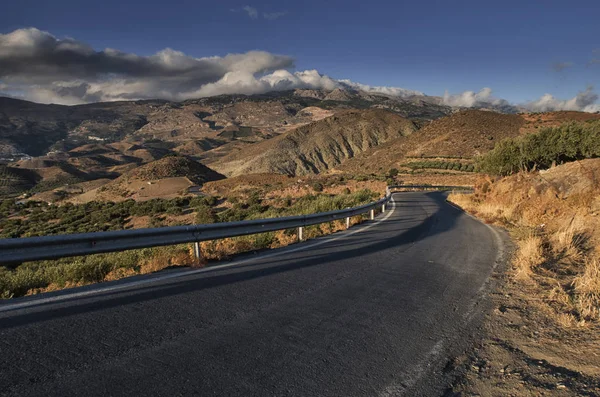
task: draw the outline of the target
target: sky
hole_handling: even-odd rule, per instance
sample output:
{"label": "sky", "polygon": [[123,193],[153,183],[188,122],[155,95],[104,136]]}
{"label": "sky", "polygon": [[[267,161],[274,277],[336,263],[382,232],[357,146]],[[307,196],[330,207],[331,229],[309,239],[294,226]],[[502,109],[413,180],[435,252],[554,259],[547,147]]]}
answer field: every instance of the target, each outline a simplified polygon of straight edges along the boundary
{"label": "sky", "polygon": [[137,1],[20,0],[3,4],[0,16],[0,93],[38,101],[70,104],[93,101],[157,97],[176,100],[194,97],[236,92],[248,94],[287,88],[331,88],[339,86],[340,80],[360,88],[404,95],[416,92],[444,97],[447,102],[467,106],[482,99],[530,106],[534,110],[551,110],[556,107],[600,112],[597,91],[600,87],[600,2],[583,0],[457,1],[329,1],[201,0]]}

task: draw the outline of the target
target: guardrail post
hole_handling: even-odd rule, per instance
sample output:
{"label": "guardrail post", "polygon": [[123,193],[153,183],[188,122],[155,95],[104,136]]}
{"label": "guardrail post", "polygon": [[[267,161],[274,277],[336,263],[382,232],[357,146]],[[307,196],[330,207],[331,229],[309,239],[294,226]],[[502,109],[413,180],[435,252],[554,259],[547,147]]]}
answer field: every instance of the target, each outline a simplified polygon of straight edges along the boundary
{"label": "guardrail post", "polygon": [[194,247],[194,255],[197,260],[200,260],[201,258],[201,251],[200,244],[199,242],[195,242],[193,243]]}
{"label": "guardrail post", "polygon": [[370,219],[373,220],[375,219],[375,211],[376,210],[372,209],[370,211]]}
{"label": "guardrail post", "polygon": [[[346,228],[349,229],[351,224],[351,216],[364,215],[377,205],[382,204],[381,210],[385,213],[388,201],[394,209],[395,203],[392,193],[398,189],[424,188],[433,189],[430,187],[404,185],[406,186],[390,186],[386,196],[379,201],[355,207],[318,214],[295,216],[277,219],[267,219],[226,223],[215,225],[178,226],[146,230],[126,230],[65,235],[0,239],[0,265],[11,266],[24,262],[54,259],[73,256],[80,256],[108,252],[117,252],[137,248],[145,248],[176,244],[193,244],[194,256],[200,260],[202,256],[199,240],[206,241],[230,237],[280,230],[292,230],[299,227],[298,238],[303,241],[306,237],[304,231],[305,227],[335,220],[339,222],[345,218]],[[453,186],[440,186],[438,189],[474,192],[472,188]]]}

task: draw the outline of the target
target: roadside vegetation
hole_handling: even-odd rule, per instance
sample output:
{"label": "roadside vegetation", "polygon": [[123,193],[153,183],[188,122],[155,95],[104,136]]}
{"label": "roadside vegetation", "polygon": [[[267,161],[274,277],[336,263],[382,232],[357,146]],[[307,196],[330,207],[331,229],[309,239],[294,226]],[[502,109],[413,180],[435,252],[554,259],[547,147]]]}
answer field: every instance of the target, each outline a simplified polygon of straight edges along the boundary
{"label": "roadside vegetation", "polygon": [[403,164],[403,166],[414,170],[423,169],[428,169],[449,170],[467,172],[475,172],[475,168],[474,164],[470,164],[466,163],[437,160],[426,160],[424,161],[414,161]]}
{"label": "roadside vegetation", "polygon": [[[129,229],[133,220],[142,217],[150,219],[148,226],[162,226],[170,216],[180,220],[180,224],[227,222],[316,213],[346,208],[370,202],[381,194],[365,189],[352,192],[346,187],[339,195],[317,192],[297,197],[280,197],[267,200],[262,199],[264,193],[257,190],[230,197],[191,197],[168,200],[158,199],[141,202],[130,200],[117,203],[107,202],[95,202],[79,205],[68,204],[57,206],[39,202],[18,203],[14,200],[5,200],[0,203],[0,237],[5,238],[25,237],[58,234]],[[238,253],[280,247],[297,241],[296,230],[279,231],[219,240],[202,242],[203,263],[199,263],[194,257],[191,246],[187,244],[94,255],[49,261],[28,262],[13,268],[0,265],[0,298],[8,298],[104,281],[114,280],[137,274],[145,274],[175,266],[205,265],[207,261],[225,259]],[[337,221],[305,228],[305,238],[312,238],[344,229],[343,222]],[[364,217],[353,217],[352,224],[361,222]]]}
{"label": "roadside vegetation", "polygon": [[507,273],[499,271],[492,279],[501,281],[490,297],[494,305],[485,324],[486,331],[482,342],[472,351],[464,365],[466,369],[465,375],[454,388],[455,392],[467,395],[598,395],[600,359],[600,237],[600,158],[567,163],[544,171],[523,171],[507,177],[481,177],[472,195],[451,195],[448,199],[486,222],[506,227],[515,243],[515,250]]}
{"label": "roadside vegetation", "polygon": [[598,323],[600,318],[600,222],[598,218],[600,207],[600,159],[566,164],[543,173],[535,172],[524,172],[505,178],[486,178],[478,182],[474,195],[452,195],[449,199],[487,222],[507,227],[516,241],[517,247],[513,262],[512,275],[515,281],[532,289],[545,305],[548,315],[560,325],[567,327]]}
{"label": "roadside vegetation", "polygon": [[538,169],[547,169],[554,165],[558,165],[568,162],[592,158],[600,157],[600,121],[589,121],[581,123],[573,122],[556,127],[542,128],[538,133],[501,141],[492,151],[481,157],[477,163],[478,168],[484,173],[495,175],[510,175],[520,171],[530,171]]}
{"label": "roadside vegetation", "polygon": [[473,196],[455,195],[449,199],[489,222],[499,224],[509,228],[516,239],[518,247],[513,263],[514,279],[539,289],[553,316],[563,326],[600,322],[600,223],[598,219],[600,208],[600,159],[591,159],[600,156],[600,120],[581,123],[568,123],[561,126],[542,129],[539,133],[501,142],[490,152],[478,160],[479,167],[492,176],[480,179]]}

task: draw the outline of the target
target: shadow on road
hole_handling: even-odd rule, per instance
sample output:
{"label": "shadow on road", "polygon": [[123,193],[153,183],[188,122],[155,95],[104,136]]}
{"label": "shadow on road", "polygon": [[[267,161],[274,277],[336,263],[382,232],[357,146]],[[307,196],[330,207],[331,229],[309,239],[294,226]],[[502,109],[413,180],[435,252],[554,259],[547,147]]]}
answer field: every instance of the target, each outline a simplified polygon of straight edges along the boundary
{"label": "shadow on road", "polygon": [[[424,194],[404,193],[402,200],[395,200],[397,211],[392,217],[376,227],[330,243],[325,243],[316,248],[323,253],[294,258],[294,255],[310,253],[310,251],[297,251],[290,254],[292,258],[286,258],[286,253],[267,261],[260,261],[260,256],[255,259],[260,262],[224,269],[214,268],[214,273],[224,270],[225,274],[213,274],[209,272],[177,278],[158,285],[149,285],[129,290],[101,292],[79,302],[75,298],[71,301],[62,301],[58,307],[47,310],[14,315],[6,314],[0,323],[1,330],[33,323],[95,311],[117,306],[137,303],[155,299],[168,297],[272,275],[279,273],[317,266],[324,266],[332,262],[350,260],[399,246],[413,243],[429,236],[448,231],[453,228],[460,217],[464,216],[463,212],[446,203],[446,195],[442,192],[429,192]],[[425,213],[423,221],[409,228],[397,227],[399,222],[405,223],[406,217],[402,218],[398,207],[405,209],[412,206]],[[52,306],[57,303],[44,303],[34,307]],[[375,242],[366,244],[370,238]]]}

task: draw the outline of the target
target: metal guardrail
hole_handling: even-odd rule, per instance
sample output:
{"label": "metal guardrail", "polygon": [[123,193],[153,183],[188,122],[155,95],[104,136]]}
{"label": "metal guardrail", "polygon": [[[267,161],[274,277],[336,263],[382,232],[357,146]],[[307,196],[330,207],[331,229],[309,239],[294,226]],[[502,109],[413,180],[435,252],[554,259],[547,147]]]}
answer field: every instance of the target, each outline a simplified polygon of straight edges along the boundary
{"label": "metal guardrail", "polygon": [[392,191],[401,188],[418,189],[455,190],[462,187],[438,186],[401,185],[388,187],[385,197],[377,201],[352,208],[316,214],[235,222],[169,227],[62,235],[7,239],[0,239],[0,265],[9,265],[28,261],[53,259],[94,254],[187,243],[194,243],[195,257],[201,257],[199,242],[218,239],[287,229],[298,228],[298,238],[303,241],[303,227],[346,218],[346,226],[350,227],[350,217],[370,212],[370,218],[374,219],[375,209],[380,208],[385,212],[385,206],[391,198]]}
{"label": "metal guardrail", "polygon": [[348,227],[350,217],[370,212],[373,219],[375,209],[381,207],[385,210],[384,206],[389,200],[391,196],[387,195],[375,202],[352,208],[315,214],[245,221],[156,228],[100,232],[7,239],[0,239],[0,264],[6,265],[28,261],[54,259],[67,257],[154,247],[187,243],[196,243],[195,249],[196,255],[200,257],[198,242],[287,229],[298,228],[301,241],[304,227],[346,218]]}
{"label": "metal guardrail", "polygon": [[400,190],[400,189],[407,190],[423,190],[444,191],[468,192],[472,192],[475,190],[471,187],[461,186],[455,186],[433,185],[394,185],[392,186],[388,186],[388,192]]}

